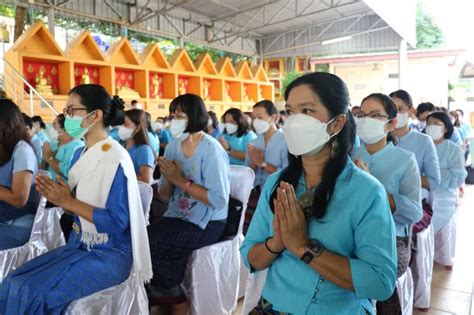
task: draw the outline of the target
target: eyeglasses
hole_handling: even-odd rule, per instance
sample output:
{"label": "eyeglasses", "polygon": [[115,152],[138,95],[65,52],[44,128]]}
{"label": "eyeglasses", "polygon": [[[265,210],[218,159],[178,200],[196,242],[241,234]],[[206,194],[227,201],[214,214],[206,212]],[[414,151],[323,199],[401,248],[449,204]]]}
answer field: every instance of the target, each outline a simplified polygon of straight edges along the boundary
{"label": "eyeglasses", "polygon": [[83,111],[87,111],[87,109],[83,107],[74,107],[71,105],[64,108],[63,113],[64,115],[69,117],[71,118],[75,116],[74,113],[76,112]]}
{"label": "eyeglasses", "polygon": [[382,119],[387,119],[389,116],[379,113],[375,112],[367,114],[362,112],[360,112],[355,115],[355,117],[358,119],[366,118],[368,117],[373,119],[384,120]]}

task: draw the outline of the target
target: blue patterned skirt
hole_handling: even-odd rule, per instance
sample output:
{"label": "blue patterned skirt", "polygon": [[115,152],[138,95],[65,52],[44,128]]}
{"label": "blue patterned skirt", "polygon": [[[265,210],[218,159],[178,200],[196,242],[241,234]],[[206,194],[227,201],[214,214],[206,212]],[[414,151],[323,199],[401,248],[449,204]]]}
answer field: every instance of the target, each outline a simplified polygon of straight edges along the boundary
{"label": "blue patterned skirt", "polygon": [[78,248],[69,244],[35,258],[8,275],[0,286],[0,315],[43,314],[61,314],[69,305],[73,301],[99,291],[119,284],[128,278],[133,260],[131,252],[105,247],[94,248],[89,251],[82,245]]}

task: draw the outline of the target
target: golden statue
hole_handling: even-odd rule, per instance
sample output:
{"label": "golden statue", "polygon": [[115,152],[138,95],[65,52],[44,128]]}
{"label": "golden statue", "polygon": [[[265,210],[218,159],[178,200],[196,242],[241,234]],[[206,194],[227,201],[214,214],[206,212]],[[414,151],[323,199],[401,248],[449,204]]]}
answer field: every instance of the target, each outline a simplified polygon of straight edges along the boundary
{"label": "golden statue", "polygon": [[182,95],[187,93],[187,92],[184,80],[181,79],[179,82],[179,95]]}
{"label": "golden statue", "polygon": [[245,102],[249,102],[250,100],[248,94],[248,88],[246,85],[244,88],[244,92],[243,101]]}
{"label": "golden statue", "polygon": [[44,67],[40,67],[38,75],[35,78],[35,88],[38,92],[38,93],[46,95],[53,95],[52,85],[48,84],[48,80],[44,77],[45,72]]}
{"label": "golden statue", "polygon": [[89,69],[85,68],[80,82],[82,84],[90,84],[91,82],[88,70]]}
{"label": "golden statue", "polygon": [[211,85],[209,81],[208,80],[204,80],[203,87],[203,99],[207,101],[208,100],[210,99],[210,85]]}
{"label": "golden statue", "polygon": [[153,77],[152,81],[153,89],[153,94],[154,98],[159,99],[161,96],[160,89],[160,85],[163,79],[156,74]]}
{"label": "golden statue", "polygon": [[232,99],[230,95],[230,85],[229,83],[225,83],[225,101],[228,102],[232,102]]}
{"label": "golden statue", "polygon": [[136,91],[128,87],[119,85],[117,86],[116,87],[116,94],[125,99],[139,99],[140,97],[139,93]]}

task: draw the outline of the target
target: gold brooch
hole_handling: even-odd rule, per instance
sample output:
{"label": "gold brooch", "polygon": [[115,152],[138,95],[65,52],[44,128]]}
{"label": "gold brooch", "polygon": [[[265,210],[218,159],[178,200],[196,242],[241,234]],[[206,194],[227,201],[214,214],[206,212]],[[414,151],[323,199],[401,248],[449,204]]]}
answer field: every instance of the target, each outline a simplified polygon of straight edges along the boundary
{"label": "gold brooch", "polygon": [[76,223],[74,221],[72,228],[73,226],[73,230],[77,233],[75,234],[80,234],[81,230],[80,231],[80,226]]}
{"label": "gold brooch", "polygon": [[111,149],[111,145],[107,143],[106,143],[104,144],[103,144],[101,148],[103,152],[106,152],[110,150]]}

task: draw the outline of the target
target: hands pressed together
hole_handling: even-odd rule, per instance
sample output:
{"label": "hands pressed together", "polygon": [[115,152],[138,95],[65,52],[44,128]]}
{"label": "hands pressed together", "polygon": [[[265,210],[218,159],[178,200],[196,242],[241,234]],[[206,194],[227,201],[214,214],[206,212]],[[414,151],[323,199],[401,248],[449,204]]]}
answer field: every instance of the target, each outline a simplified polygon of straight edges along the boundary
{"label": "hands pressed together", "polygon": [[281,182],[279,187],[277,189],[277,198],[273,201],[274,205],[275,213],[273,221],[274,235],[269,241],[269,245],[273,251],[280,252],[287,249],[298,257],[302,256],[306,250],[306,247],[308,243],[307,224],[304,214],[299,203],[293,186],[285,182]]}

